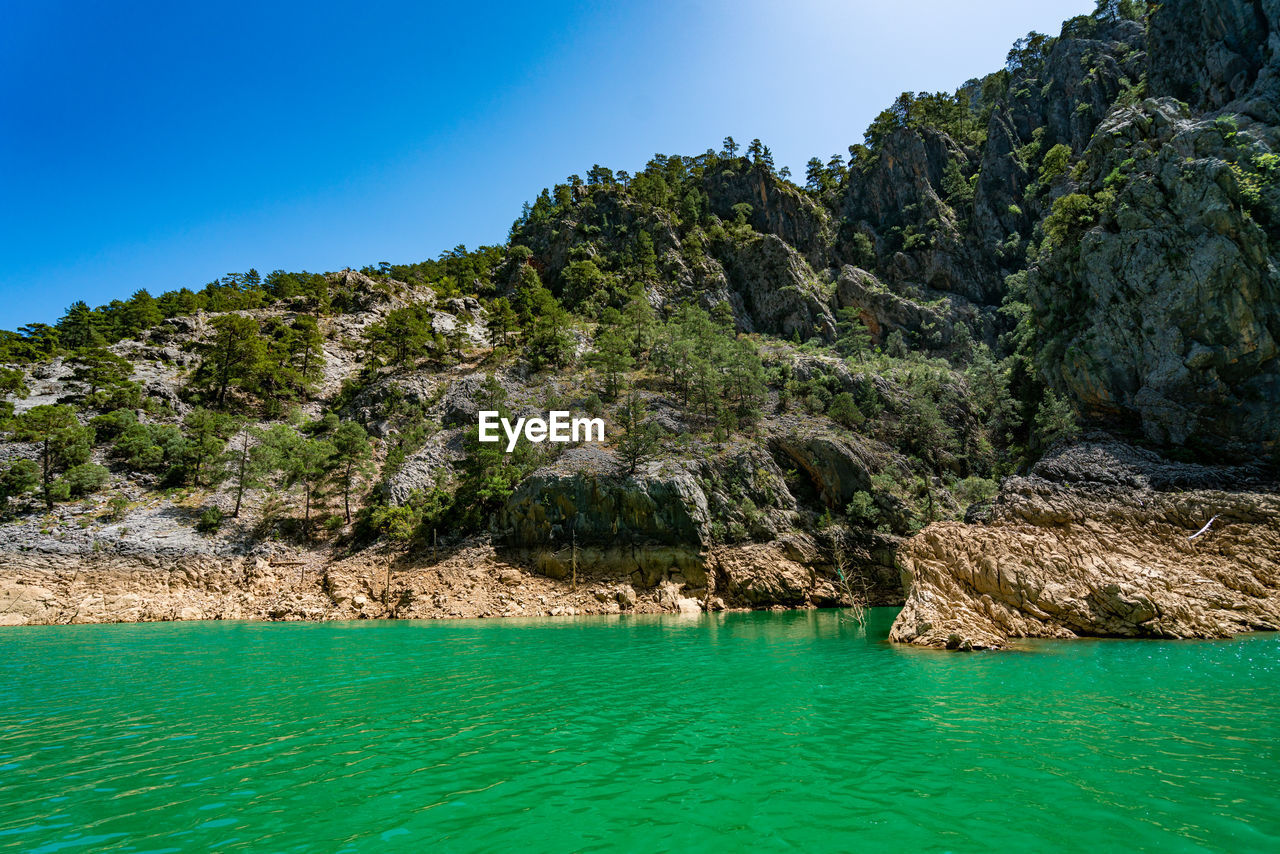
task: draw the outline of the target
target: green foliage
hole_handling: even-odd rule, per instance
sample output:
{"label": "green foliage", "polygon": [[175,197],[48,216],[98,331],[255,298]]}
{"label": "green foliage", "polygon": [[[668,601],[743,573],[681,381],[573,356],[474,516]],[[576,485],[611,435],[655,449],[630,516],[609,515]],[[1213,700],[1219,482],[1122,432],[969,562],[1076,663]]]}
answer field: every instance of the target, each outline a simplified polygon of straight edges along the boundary
{"label": "green foliage", "polygon": [[24,400],[29,395],[30,390],[26,383],[24,372],[20,370],[0,367],[0,396],[13,396]]}
{"label": "green foliage", "polygon": [[638,394],[632,392],[623,406],[619,420],[622,433],[616,444],[616,451],[624,466],[626,476],[634,475],[640,466],[653,457],[660,444],[659,428],[647,419],[647,408]]}
{"label": "green foliage", "polygon": [[172,425],[154,424],[141,424],[136,421],[123,429],[117,436],[111,449],[112,456],[119,460],[130,470],[134,472],[162,475],[171,482],[183,479],[182,465],[186,450],[186,446],[181,431]]}
{"label": "green foliage", "polygon": [[658,327],[656,315],[643,287],[637,286],[632,291],[622,313],[621,323],[632,344],[634,354],[644,358],[653,346],[658,332]]}
{"label": "green foliage", "polygon": [[705,309],[686,303],[665,326],[654,351],[653,362],[686,407],[712,422],[721,423],[729,416],[736,422],[752,422],[757,418],[765,389],[763,366],[755,346],[749,339],[734,337],[731,331],[715,323]]}
{"label": "green foliage", "polygon": [[10,499],[18,498],[35,490],[41,483],[40,466],[32,460],[21,459],[15,461],[6,467],[0,475],[0,498],[6,510]]}
{"label": "green foliage", "polygon": [[490,303],[488,311],[488,325],[491,347],[509,347],[512,342],[512,336],[517,328],[518,318],[507,297],[497,297]]}
{"label": "green foliage", "polygon": [[358,475],[368,476],[371,472],[368,462],[372,455],[372,449],[367,433],[362,425],[352,421],[342,421],[333,432],[332,443],[334,448],[333,461],[338,470],[343,498],[345,522],[350,523],[351,519],[350,502],[350,495],[354,479]]}
{"label": "green foliage", "polygon": [[528,264],[521,268],[514,303],[521,327],[521,336],[532,367],[537,370],[552,366],[563,366],[570,360],[573,343],[569,331],[569,315],[550,290],[543,286],[537,272]]}
{"label": "green foliage", "polygon": [[900,329],[895,329],[889,333],[885,340],[885,352],[890,356],[894,358],[906,358],[909,352],[909,350],[902,332]]}
{"label": "green foliage", "polygon": [[1036,446],[1041,450],[1045,450],[1053,446],[1056,442],[1075,439],[1080,432],[1075,412],[1069,400],[1058,396],[1050,389],[1046,389],[1036,416],[1035,427]]}
{"label": "green foliage", "polygon": [[1057,247],[1069,245],[1077,239],[1082,232],[1096,223],[1101,210],[1092,197],[1079,193],[1072,193],[1058,198],[1054,203],[1050,213],[1043,223],[1043,231],[1050,246]]}
{"label": "green foliage", "polygon": [[1043,67],[1049,51],[1056,40],[1044,34],[1033,31],[1016,41],[1008,53],[1006,59],[1006,70],[1011,74],[1024,73],[1034,73]]}
{"label": "green foliage", "polygon": [[861,231],[856,231],[851,234],[848,244],[848,250],[850,259],[855,265],[866,268],[872,267],[876,260],[875,248],[869,236]]}
{"label": "green foliage", "polygon": [[[267,441],[265,432],[257,428],[248,428],[241,431],[239,436],[224,452],[216,462],[220,469],[219,478],[228,480],[236,496],[232,517],[238,517],[245,493],[251,489],[262,488],[280,464],[277,449],[281,443]],[[287,433],[288,427],[279,424],[278,428],[281,433]]]}
{"label": "green foliage", "polygon": [[282,412],[284,402],[308,398],[322,375],[324,365],[323,338],[315,318],[301,314],[288,323],[273,318],[265,323],[264,354],[251,388],[254,392],[265,401],[267,414],[277,416]]}
{"label": "green foliage", "polygon": [[1002,445],[1012,440],[1012,431],[1020,425],[1021,419],[1017,406],[1010,389],[1010,377],[1011,365],[1006,362],[998,362],[985,344],[978,344],[973,349],[970,362],[965,371],[965,376],[973,408],[982,420],[990,438]]}
{"label": "green foliage", "polygon": [[415,304],[392,310],[384,320],[369,326],[364,333],[367,349],[373,357],[383,359],[389,364],[397,366],[411,365],[441,348],[441,341],[432,329],[432,314],[430,308],[424,304]]}
{"label": "green foliage", "polygon": [[968,212],[973,204],[974,194],[974,186],[961,170],[961,166],[958,160],[953,159],[948,161],[944,169],[941,186],[948,203],[959,212]]}
{"label": "green foliage", "polygon": [[87,304],[82,301],[75,301],[57,325],[60,344],[70,350],[99,348],[108,343],[101,330],[103,324],[100,316],[91,310]]}
{"label": "green foliage", "polygon": [[846,516],[851,525],[871,529],[875,529],[880,523],[880,512],[871,493],[864,491],[856,491],[845,509]]}
{"label": "green foliage", "polygon": [[1040,172],[1037,180],[1043,187],[1051,184],[1058,178],[1067,172],[1073,152],[1070,147],[1062,143],[1058,143],[1048,150],[1042,160]]}
{"label": "green foliage", "polygon": [[1114,22],[1123,20],[1142,21],[1147,13],[1148,7],[1146,0],[1096,0],[1096,7],[1092,17],[1101,21]]}
{"label": "green foliage", "polygon": [[53,475],[56,471],[87,463],[94,438],[94,430],[90,427],[81,425],[72,406],[66,405],[38,405],[14,418],[13,435],[17,441],[36,443],[39,447],[41,478],[46,509],[51,509],[55,500],[65,500],[62,496],[65,491],[60,487],[55,492]]}
{"label": "green foliage", "polygon": [[[521,441],[509,455],[501,443],[479,442],[478,426],[468,429],[464,439],[465,455],[458,467],[460,473],[449,517],[458,529],[469,532],[480,530],[501,507],[520,481],[536,467],[538,455],[529,443]],[[499,411],[500,417],[510,417],[505,402],[505,392],[491,374],[486,380],[481,392],[480,408]]]}
{"label": "green foliage", "polygon": [[[572,261],[562,273],[564,299],[572,305],[577,305],[594,298],[607,295],[603,293],[609,284],[609,279],[591,259]],[[650,240],[650,250],[652,245]]]}
{"label": "green foliage", "polygon": [[198,346],[203,359],[191,381],[191,386],[200,391],[216,408],[223,408],[228,402],[228,392],[235,387],[247,392],[253,390],[266,353],[266,347],[256,320],[251,317],[233,314],[223,314],[211,320],[212,335]]}
{"label": "green foliage", "polygon": [[96,492],[104,486],[109,478],[108,470],[103,466],[92,463],[83,463],[67,469],[62,478],[66,484],[71,497],[79,497]]}
{"label": "green foliage", "polygon": [[198,291],[182,288],[154,297],[145,289],[136,291],[128,300],[116,300],[94,309],[81,301],[72,304],[57,325],[29,324],[16,333],[0,330],[0,362],[30,363],[59,353],[96,348],[134,337],[169,318],[193,314],[199,311],[222,312],[260,308],[278,299],[302,296],[310,300],[313,308],[322,312],[330,311],[330,288],[326,278],[317,274],[276,271],[263,282],[257,271],[252,269],[245,273],[233,273],[207,284]]}
{"label": "green foliage", "polygon": [[601,392],[609,399],[616,399],[621,390],[625,376],[634,366],[635,360],[632,356],[633,344],[625,330],[617,326],[611,326],[597,331],[595,342],[596,350],[587,357],[587,364],[594,368],[601,380]]}
{"label": "green foliage", "polygon": [[285,487],[302,486],[304,501],[304,525],[309,534],[312,506],[321,493],[334,468],[336,449],[328,440],[297,437],[284,444],[281,450],[280,469]]}
{"label": "green foliage", "polygon": [[412,506],[380,505],[369,509],[367,517],[363,521],[363,527],[367,533],[396,542],[406,542],[412,539],[421,522],[421,515]]}
{"label": "green foliage", "polygon": [[124,518],[130,506],[130,502],[127,496],[117,492],[108,501],[108,508],[103,518],[108,521],[119,521]]}
{"label": "green foliage", "polygon": [[128,361],[101,347],[93,347],[79,351],[69,360],[72,367],[72,379],[83,386],[87,396],[91,396],[107,387],[125,382],[133,373],[133,366]]}
{"label": "green foliage", "polygon": [[198,407],[191,410],[183,420],[185,435],[180,452],[182,461],[190,473],[192,483],[197,486],[205,485],[212,480],[211,475],[221,475],[211,464],[223,453],[228,439],[237,427],[236,420],[227,415]]}
{"label": "green foliage", "polygon": [[865,421],[865,416],[858,408],[853,395],[847,392],[841,392],[833,397],[827,411],[827,416],[846,427],[852,428],[857,426]]}
{"label": "green foliage", "polygon": [[915,389],[915,394],[903,408],[898,419],[898,433],[901,445],[907,453],[917,456],[931,468],[936,469],[957,449],[958,443],[954,429],[942,416],[932,394]]}
{"label": "green foliage", "polygon": [[195,526],[195,530],[201,533],[216,533],[220,528],[224,520],[224,512],[219,508],[215,506],[206,509],[201,515]]}
{"label": "green foliage", "polygon": [[1262,204],[1264,191],[1280,180],[1280,155],[1268,153],[1253,157],[1243,165],[1238,162],[1229,165],[1244,204],[1251,209],[1258,209]]}
{"label": "green foliage", "polygon": [[900,130],[913,130],[918,132],[925,129],[946,133],[958,142],[968,145],[979,145],[985,138],[985,127],[961,93],[948,94],[943,92],[925,93],[903,92],[890,107],[878,115],[864,134],[864,143],[871,152],[878,152],[891,134]]}

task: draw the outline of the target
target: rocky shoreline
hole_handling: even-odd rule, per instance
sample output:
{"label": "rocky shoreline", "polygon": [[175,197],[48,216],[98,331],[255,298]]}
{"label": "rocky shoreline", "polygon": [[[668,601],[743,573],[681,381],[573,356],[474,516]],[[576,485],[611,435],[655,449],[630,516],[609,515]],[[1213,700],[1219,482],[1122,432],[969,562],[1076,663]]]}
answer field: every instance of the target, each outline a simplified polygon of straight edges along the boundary
{"label": "rocky shoreline", "polygon": [[230,620],[315,621],[365,619],[420,619],[528,617],[826,607],[837,607],[849,603],[834,581],[766,546],[730,547],[708,551],[703,572],[698,566],[670,567],[652,586],[634,586],[632,577],[599,573],[586,564],[578,577],[553,578],[505,558],[487,544],[471,544],[433,561],[382,548],[335,561],[320,553],[288,553],[270,557],[148,557],[132,555],[7,554],[0,561],[0,626],[189,620]]}
{"label": "rocky shoreline", "polygon": [[[127,543],[116,549],[70,547],[47,537],[46,548],[6,549],[0,559],[0,626],[184,620],[306,620],[483,618],[841,607],[859,599],[873,605],[904,605],[888,637],[893,642],[955,650],[1000,649],[1020,638],[1128,637],[1219,638],[1247,631],[1280,629],[1280,497],[1268,471],[1253,466],[1217,467],[1177,463],[1101,434],[1049,455],[1024,476],[1006,478],[994,503],[968,522],[940,522],[897,544],[896,554],[849,553],[848,587],[823,550],[805,532],[791,531],[770,542],[704,547],[692,542],[605,547],[596,541],[572,551],[525,538],[520,546],[480,537],[437,555],[383,545],[351,554],[263,545],[239,555],[224,548],[184,552],[158,542],[152,552]],[[526,508],[542,504],[532,494]]]}
{"label": "rocky shoreline", "polygon": [[1249,467],[1216,468],[1173,463],[1118,442],[1103,440],[1072,447],[1041,461],[1027,477],[1008,478],[985,520],[977,524],[935,523],[908,542],[897,554],[909,587],[905,605],[890,633],[892,641],[948,649],[1002,648],[1015,638],[1132,637],[1171,638],[1221,638],[1248,631],[1280,629],[1280,496],[1261,472]]}

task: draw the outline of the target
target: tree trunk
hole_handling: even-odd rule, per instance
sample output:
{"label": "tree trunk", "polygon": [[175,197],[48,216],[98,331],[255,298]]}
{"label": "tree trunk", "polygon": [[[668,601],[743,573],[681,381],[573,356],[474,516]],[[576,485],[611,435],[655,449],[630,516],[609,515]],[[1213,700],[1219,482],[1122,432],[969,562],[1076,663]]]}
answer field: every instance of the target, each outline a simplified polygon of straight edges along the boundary
{"label": "tree trunk", "polygon": [[352,462],[348,460],[344,481],[344,506],[346,523],[350,524],[351,520],[349,502],[349,496],[351,480],[352,466]]}
{"label": "tree trunk", "polygon": [[222,407],[230,377],[229,378],[232,360],[232,351],[234,344],[234,336],[228,333],[227,336],[227,346],[220,372],[220,382],[218,394],[216,400],[218,408]]}
{"label": "tree trunk", "polygon": [[53,508],[53,501],[50,492],[51,470],[51,465],[49,445],[49,440],[46,435],[43,445],[43,457],[42,461],[43,467],[42,471],[43,475],[44,497],[47,510],[51,511]]}
{"label": "tree trunk", "polygon": [[244,481],[247,467],[248,445],[248,431],[246,430],[242,446],[242,454],[239,463],[238,471],[236,503],[232,516],[234,518],[238,518],[245,486]]}

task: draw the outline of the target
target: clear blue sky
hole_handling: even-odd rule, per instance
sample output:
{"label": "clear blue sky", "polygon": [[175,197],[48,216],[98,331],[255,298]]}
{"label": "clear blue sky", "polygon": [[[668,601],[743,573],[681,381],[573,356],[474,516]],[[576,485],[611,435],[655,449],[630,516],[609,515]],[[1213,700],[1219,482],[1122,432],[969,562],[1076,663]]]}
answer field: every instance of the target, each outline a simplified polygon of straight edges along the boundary
{"label": "clear blue sky", "polygon": [[999,68],[1012,41],[1032,28],[1056,34],[1061,20],[1093,9],[1093,0],[997,0],[960,4],[951,0],[667,2],[530,3],[312,2],[117,3],[42,1],[7,5],[0,43],[0,328],[56,319],[75,298],[97,305],[145,287],[155,294],[250,268],[325,271],[383,261],[414,262],[455,246],[502,242],[525,199],[594,163],[635,171],[655,152],[689,154],[716,147],[727,133],[743,141],[759,136],[799,176],[809,156],[842,152],[901,90],[951,90],[967,79]]}

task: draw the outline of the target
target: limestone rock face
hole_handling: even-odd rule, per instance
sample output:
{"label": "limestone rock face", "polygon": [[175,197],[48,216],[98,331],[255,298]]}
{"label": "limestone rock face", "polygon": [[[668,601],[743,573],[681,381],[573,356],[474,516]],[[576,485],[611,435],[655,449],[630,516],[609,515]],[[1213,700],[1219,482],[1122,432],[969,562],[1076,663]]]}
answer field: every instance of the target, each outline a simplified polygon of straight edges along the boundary
{"label": "limestone rock face", "polygon": [[958,295],[932,299],[923,291],[910,295],[902,288],[890,289],[869,272],[852,266],[842,268],[836,286],[836,302],[840,308],[854,308],[877,344],[882,345],[892,331],[902,332],[906,341],[933,349],[946,348],[954,343],[956,330],[962,326],[975,331],[978,339],[993,339],[994,327],[989,314],[982,312]]}
{"label": "limestone rock face", "polygon": [[761,545],[746,549],[722,553],[716,556],[715,569],[722,582],[716,587],[729,603],[755,607],[769,606],[776,604],[793,606],[805,604],[815,586],[816,576],[812,567],[794,559],[773,545]]}
{"label": "limestone rock face", "polygon": [[1078,402],[1087,417],[1136,422],[1148,438],[1162,444],[1227,445],[1246,451],[1273,443],[1280,434],[1280,361],[1276,344],[1280,331],[1280,279],[1274,245],[1280,232],[1280,187],[1267,187],[1251,202],[1241,177],[1277,147],[1276,130],[1194,119],[1173,101],[1160,98],[1113,114],[1085,153],[1087,186],[1107,187],[1114,199],[1096,195],[1098,224],[1044,256],[1029,278],[1030,300],[1044,343],[1038,356],[1043,373]]}
{"label": "limestone rock face", "polygon": [[746,314],[746,331],[765,331],[789,337],[798,334],[802,341],[814,336],[830,341],[835,338],[835,324],[826,293],[802,255],[775,235],[770,234],[735,248],[725,262],[730,285],[741,298]]}
{"label": "limestone rock face", "polygon": [[891,630],[891,641],[955,649],[999,648],[1016,638],[1098,636],[1181,638],[1225,637],[1243,631],[1280,628],[1280,497],[1249,468],[1218,469],[1175,464],[1110,440],[1098,440],[1065,450],[1040,463],[1028,477],[1007,480],[986,524],[935,523],[907,543],[898,555],[908,589],[907,602]]}
{"label": "limestone rock face", "polygon": [[680,467],[673,466],[622,478],[611,471],[555,468],[537,471],[519,485],[496,522],[504,540],[515,547],[532,548],[568,543],[575,535],[579,544],[644,542],[701,547],[710,523],[705,494],[691,473]]}
{"label": "limestone rock face", "polygon": [[844,508],[857,492],[871,490],[870,476],[864,454],[850,442],[833,436],[814,435],[810,436],[784,435],[775,437],[770,441],[773,448],[804,469],[828,506]]}
{"label": "limestone rock face", "polygon": [[1243,106],[1268,112],[1270,121],[1276,121],[1277,59],[1280,52],[1280,1],[1242,2],[1238,0],[1173,0],[1156,5],[1150,20],[1149,81],[1153,91],[1186,101],[1198,110],[1215,110],[1244,97],[1250,102]]}
{"label": "limestone rock face", "polygon": [[717,170],[708,173],[703,182],[711,209],[723,220],[731,223],[735,218],[733,206],[745,202],[752,207],[747,221],[758,231],[774,235],[800,251],[815,269],[828,265],[829,248],[832,234],[827,211],[810,197],[755,167],[743,171]]}

